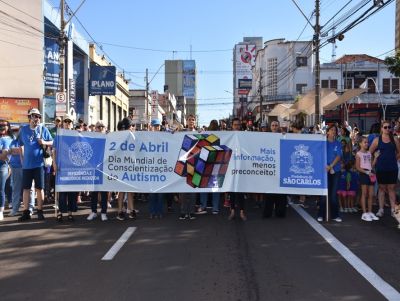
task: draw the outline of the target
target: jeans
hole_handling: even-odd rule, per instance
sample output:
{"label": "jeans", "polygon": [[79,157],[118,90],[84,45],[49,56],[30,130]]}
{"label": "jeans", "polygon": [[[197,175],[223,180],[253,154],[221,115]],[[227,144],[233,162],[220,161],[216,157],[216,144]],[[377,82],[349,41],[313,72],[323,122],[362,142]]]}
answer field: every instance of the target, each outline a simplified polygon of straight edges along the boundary
{"label": "jeans", "polygon": [[151,215],[162,215],[163,211],[163,194],[159,193],[150,193],[149,196],[149,210]]}
{"label": "jeans", "polygon": [[4,208],[5,206],[5,187],[8,175],[8,164],[4,163],[0,166],[0,208]]}
{"label": "jeans", "polygon": [[[333,174],[328,173],[328,198],[330,209],[330,215],[331,219],[335,219],[335,218],[339,217],[339,208],[337,196],[337,192],[339,181],[341,174],[341,172],[336,172]],[[321,197],[319,202],[319,206],[318,217],[324,217],[326,212],[326,201],[324,197]]]}
{"label": "jeans", "polygon": [[20,206],[21,202],[22,190],[22,168],[15,168],[11,167],[12,172],[11,176],[12,194],[12,213],[15,214],[19,211]]}
{"label": "jeans", "polygon": [[215,193],[200,193],[200,201],[201,207],[204,211],[206,209],[207,205],[208,198],[209,194],[213,195],[212,196],[212,210],[216,212],[220,211],[219,210],[220,194],[219,192],[213,192]]}
{"label": "jeans", "polygon": [[62,213],[72,212],[76,212],[77,210],[77,192],[60,192],[59,195],[59,211]]}
{"label": "jeans", "polygon": [[92,212],[96,213],[97,212],[98,196],[100,193],[101,201],[101,212],[102,214],[106,214],[107,212],[107,205],[108,207],[107,201],[107,197],[108,193],[104,191],[102,192],[96,192],[96,191],[92,193],[91,198],[91,208]]}
{"label": "jeans", "polygon": [[193,212],[193,208],[195,204],[197,196],[196,193],[182,193],[178,195],[180,196],[179,197],[181,205],[181,214],[190,214]]}

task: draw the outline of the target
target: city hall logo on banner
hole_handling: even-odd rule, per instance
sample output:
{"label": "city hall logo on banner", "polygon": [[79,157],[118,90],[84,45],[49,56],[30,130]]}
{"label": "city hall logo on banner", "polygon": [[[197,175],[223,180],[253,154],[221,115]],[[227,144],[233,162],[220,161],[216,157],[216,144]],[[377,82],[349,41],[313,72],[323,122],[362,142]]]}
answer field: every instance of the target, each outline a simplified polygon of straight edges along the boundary
{"label": "city hall logo on banner", "polygon": [[105,138],[98,138],[75,136],[70,136],[60,135],[57,151],[57,163],[59,167],[59,170],[57,174],[57,185],[68,185],[91,184],[95,185],[103,183],[103,166],[105,143]]}
{"label": "city hall logo on banner", "polygon": [[228,147],[224,145],[220,145],[220,138],[213,134],[192,134],[190,135],[185,135],[182,144],[174,170],[176,174],[186,178],[186,183],[190,186],[196,188],[222,188],[230,159],[233,151]]}
{"label": "city hall logo on banner", "polygon": [[291,154],[290,159],[291,157],[291,162],[290,171],[296,174],[310,174],[314,172],[314,168],[312,167],[313,161],[313,157],[310,152],[307,151],[309,147],[303,144],[299,144],[301,145],[295,146],[295,151]]}
{"label": "city hall logo on banner", "polygon": [[[280,168],[280,187],[317,188],[326,188],[325,172],[324,167],[325,165],[324,160],[325,156],[321,155],[325,153],[324,141],[308,141],[292,140],[280,140],[280,159],[281,157]],[[290,158],[290,160],[285,160],[285,158]]]}

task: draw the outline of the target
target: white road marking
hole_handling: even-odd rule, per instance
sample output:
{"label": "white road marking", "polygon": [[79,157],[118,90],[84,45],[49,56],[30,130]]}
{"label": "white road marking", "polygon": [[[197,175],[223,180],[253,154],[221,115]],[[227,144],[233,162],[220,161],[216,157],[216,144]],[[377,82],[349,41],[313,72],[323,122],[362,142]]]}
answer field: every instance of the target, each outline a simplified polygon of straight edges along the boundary
{"label": "white road marking", "polygon": [[138,228],[134,227],[128,227],[127,229],[104,256],[101,260],[112,260],[119,251],[130,237],[136,230]]}
{"label": "white road marking", "polygon": [[313,218],[304,210],[300,209],[298,205],[291,205],[292,208],[317,232],[340,254],[343,258],[377,290],[389,301],[400,301],[400,293],[394,288],[386,282],[377,274],[365,263],[352,252],[325,228]]}

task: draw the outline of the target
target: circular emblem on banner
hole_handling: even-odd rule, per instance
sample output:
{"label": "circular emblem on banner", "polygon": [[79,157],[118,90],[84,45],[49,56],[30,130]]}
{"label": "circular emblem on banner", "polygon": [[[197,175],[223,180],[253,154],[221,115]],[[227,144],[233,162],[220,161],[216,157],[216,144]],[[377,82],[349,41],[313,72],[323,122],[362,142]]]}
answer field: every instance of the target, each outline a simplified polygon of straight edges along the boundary
{"label": "circular emblem on banner", "polygon": [[93,155],[93,150],[90,144],[86,142],[75,142],[70,146],[69,153],[69,158],[72,163],[77,166],[83,166],[87,164],[92,157]]}

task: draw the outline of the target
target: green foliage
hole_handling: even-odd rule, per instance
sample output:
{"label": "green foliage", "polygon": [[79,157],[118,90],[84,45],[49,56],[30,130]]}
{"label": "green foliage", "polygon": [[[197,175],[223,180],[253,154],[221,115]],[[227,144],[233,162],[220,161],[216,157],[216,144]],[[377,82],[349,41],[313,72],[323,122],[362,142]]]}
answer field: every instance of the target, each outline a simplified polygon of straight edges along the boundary
{"label": "green foliage", "polygon": [[389,71],[397,77],[400,77],[400,52],[397,52],[396,55],[390,57],[386,57],[384,61],[385,65],[387,66]]}

